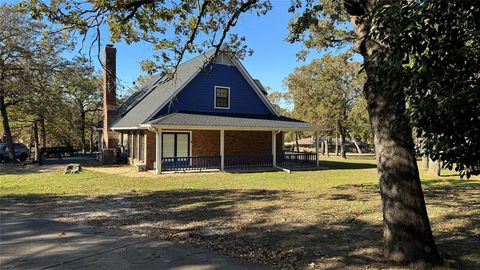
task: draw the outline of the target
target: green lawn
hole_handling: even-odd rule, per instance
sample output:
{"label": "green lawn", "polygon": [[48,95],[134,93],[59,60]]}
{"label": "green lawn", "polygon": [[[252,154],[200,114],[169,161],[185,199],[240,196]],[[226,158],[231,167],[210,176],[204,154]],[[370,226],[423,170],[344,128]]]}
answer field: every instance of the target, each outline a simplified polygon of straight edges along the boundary
{"label": "green lawn", "polygon": [[[28,172],[0,175],[0,202],[6,207],[72,222],[79,222],[116,228],[217,250],[225,254],[263,263],[283,269],[336,268],[363,268],[368,265],[378,268],[391,267],[381,259],[382,215],[374,160],[346,160],[331,159],[320,164],[330,169],[289,173],[281,172],[249,173],[208,173],[153,176],[146,174],[134,178],[131,169],[123,167],[99,168],[88,168],[79,174],[65,175],[58,171],[38,173]],[[480,265],[480,182],[478,177],[470,180],[461,180],[452,172],[446,171],[444,176],[436,177],[421,174],[428,209],[435,237],[444,256],[460,268],[479,269]]]}
{"label": "green lawn", "polygon": [[60,171],[39,173],[24,173],[4,175],[0,175],[1,187],[0,195],[44,194],[57,195],[100,195],[124,193],[133,190],[140,192],[163,190],[196,189],[250,189],[295,190],[309,191],[314,190],[322,190],[340,185],[361,184],[373,184],[377,182],[375,164],[373,160],[352,160],[347,163],[339,162],[323,162],[322,166],[327,166],[333,170],[307,171],[294,172],[290,174],[283,172],[246,173],[201,173],[166,175],[155,177],[148,176],[143,177],[139,173],[139,177],[125,176],[123,172],[118,173],[115,166],[111,168],[111,175],[95,171],[95,168],[87,169],[80,174],[66,175]]}

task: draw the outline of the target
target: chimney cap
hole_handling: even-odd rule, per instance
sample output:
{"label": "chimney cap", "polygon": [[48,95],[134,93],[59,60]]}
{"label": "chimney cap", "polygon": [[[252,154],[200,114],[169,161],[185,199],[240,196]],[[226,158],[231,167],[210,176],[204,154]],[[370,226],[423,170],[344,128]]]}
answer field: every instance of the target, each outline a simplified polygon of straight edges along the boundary
{"label": "chimney cap", "polygon": [[112,44],[107,44],[106,47],[110,47],[113,48],[115,46]]}

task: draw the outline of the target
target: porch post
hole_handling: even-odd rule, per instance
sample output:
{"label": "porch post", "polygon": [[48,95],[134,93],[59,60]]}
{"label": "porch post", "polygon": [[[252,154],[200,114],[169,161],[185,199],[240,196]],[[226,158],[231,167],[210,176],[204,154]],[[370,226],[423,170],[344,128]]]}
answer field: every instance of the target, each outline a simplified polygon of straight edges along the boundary
{"label": "porch post", "polygon": [[123,146],[123,137],[124,133],[122,131],[119,135],[119,141],[121,146]]}
{"label": "porch post", "polygon": [[319,133],[318,131],[315,133],[316,137],[316,165],[319,166]]}
{"label": "porch post", "polygon": [[220,147],[221,163],[221,169],[223,172],[224,168],[224,131],[222,128],[220,131]]}
{"label": "porch post", "polygon": [[276,132],[274,131],[272,131],[272,151],[273,161],[272,159],[273,167],[277,166],[276,165]]}
{"label": "porch post", "polygon": [[157,129],[156,136],[156,163],[155,170],[156,174],[161,174],[162,168],[161,169],[162,161],[162,131],[161,129]]}
{"label": "porch post", "polygon": [[136,146],[137,144],[136,150],[137,150],[135,154],[137,161],[141,160],[140,159],[140,132],[139,130],[136,134],[137,139],[136,142]]}

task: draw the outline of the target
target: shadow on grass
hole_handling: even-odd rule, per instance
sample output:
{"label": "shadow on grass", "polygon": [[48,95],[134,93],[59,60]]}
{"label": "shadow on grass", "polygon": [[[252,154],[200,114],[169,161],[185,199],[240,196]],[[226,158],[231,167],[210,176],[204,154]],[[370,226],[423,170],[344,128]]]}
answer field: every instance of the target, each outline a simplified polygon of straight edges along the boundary
{"label": "shadow on grass", "polygon": [[[480,269],[480,234],[478,230],[480,226],[480,180],[474,180],[448,179],[440,178],[442,179],[422,180],[422,184],[427,207],[435,207],[440,214],[431,219],[435,239],[443,258],[454,261],[454,268],[465,269]],[[368,194],[376,193],[379,194],[379,188],[378,184],[352,184],[350,185],[341,185],[334,188],[340,192],[344,192],[348,190],[356,190],[355,195],[351,194],[331,194],[331,199],[351,201],[354,200],[362,200]]]}
{"label": "shadow on grass", "polygon": [[346,160],[338,161],[324,160],[320,160],[320,166],[335,170],[340,169],[369,169],[376,168],[376,164],[369,163],[365,163],[349,162],[348,159]]}
{"label": "shadow on grass", "polygon": [[[325,218],[315,224],[290,219],[281,211],[291,207],[291,201],[298,199],[292,191],[255,189],[249,190],[206,190],[188,189],[145,193],[132,192],[127,194],[94,197],[78,196],[56,196],[31,194],[24,196],[6,196],[0,198],[3,209],[33,216],[40,215],[52,218],[60,218],[72,222],[84,222],[90,225],[115,228],[137,233],[143,233],[153,237],[186,243],[195,246],[208,248],[235,257],[265,264],[282,269],[304,269],[312,266],[319,269],[362,268],[369,267],[380,268],[389,266],[382,258],[382,229],[380,224],[372,224],[350,216],[337,216],[330,218],[322,213],[322,209],[308,209]],[[474,211],[464,211],[457,215],[451,214],[445,215],[434,221],[435,224],[455,219],[467,220],[463,227],[453,227],[447,232],[436,233],[435,238],[444,257],[455,260],[457,266],[464,269],[478,269],[480,265],[479,251],[480,241],[477,230],[480,226],[479,215]],[[478,181],[452,184],[456,188],[449,191],[451,196],[435,200],[451,187],[434,180],[426,181],[425,195],[429,205],[454,204],[463,207],[478,208],[478,200],[473,205],[468,193],[474,197],[479,186]],[[367,199],[379,191],[377,185],[344,185],[336,188],[343,192],[349,188],[355,194],[319,194],[314,200],[331,200],[351,202],[363,198]],[[16,237],[22,242],[22,232],[15,232],[5,237]]]}

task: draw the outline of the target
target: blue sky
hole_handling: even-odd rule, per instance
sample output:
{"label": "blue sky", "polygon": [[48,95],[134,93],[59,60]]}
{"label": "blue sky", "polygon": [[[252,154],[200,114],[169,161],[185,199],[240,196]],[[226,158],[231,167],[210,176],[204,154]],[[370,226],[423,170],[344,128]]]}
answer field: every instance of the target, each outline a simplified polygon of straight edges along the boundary
{"label": "blue sky", "polygon": [[[253,77],[261,80],[264,85],[280,91],[283,89],[283,85],[282,80],[297,66],[304,64],[306,62],[297,62],[296,53],[302,48],[300,44],[291,44],[284,41],[288,34],[287,26],[292,14],[287,11],[290,4],[290,0],[284,1],[272,1],[273,9],[263,16],[258,16],[255,14],[243,14],[237,24],[233,31],[246,37],[248,46],[254,50],[254,54],[245,58],[242,62]],[[116,43],[117,53],[117,76],[123,85],[129,87],[138,76],[146,74],[141,70],[139,62],[152,56],[151,45],[143,42],[128,45],[124,43]],[[102,47],[109,43],[107,29],[102,34]],[[307,61],[319,56],[319,53],[312,53]],[[98,61],[95,57],[93,59],[98,67]],[[91,54],[96,55],[96,50]]]}
{"label": "blue sky", "polygon": [[[261,80],[265,86],[269,86],[275,90],[283,90],[283,85],[282,80],[296,67],[305,62],[297,62],[296,54],[301,48],[301,44],[291,44],[284,41],[288,34],[287,26],[292,14],[287,11],[291,1],[287,0],[285,1],[272,1],[273,9],[263,16],[258,16],[255,14],[243,14],[233,31],[246,37],[248,46],[254,50],[254,54],[245,58],[242,62],[253,77]],[[128,45],[123,43],[114,44],[117,50],[117,76],[125,86],[129,86],[140,75],[145,75],[141,69],[139,62],[150,57],[152,53],[149,44],[142,42]],[[108,37],[108,33],[104,33],[102,43],[102,47],[109,42]],[[308,58],[318,57],[318,53],[314,53]]]}
{"label": "blue sky", "polygon": [[[306,63],[296,59],[296,53],[301,50],[302,44],[291,44],[284,41],[288,34],[288,23],[293,15],[287,11],[291,1],[289,0],[271,0],[273,9],[263,16],[258,16],[252,13],[242,15],[233,31],[246,37],[248,46],[254,50],[254,54],[245,58],[242,62],[253,77],[260,80],[266,86],[278,91],[285,91],[282,80],[296,67]],[[118,89],[121,94],[126,92],[128,87],[132,87],[132,82],[145,73],[141,70],[139,62],[146,59],[150,58],[152,54],[151,45],[144,42],[135,43],[129,45],[121,42],[115,44],[117,51],[117,76],[125,89]],[[104,27],[102,33],[101,48],[110,43],[108,29]],[[92,59],[96,67],[100,68],[97,58],[96,47],[92,52]],[[321,56],[318,52],[312,52],[306,62],[310,61]],[[75,52],[67,53],[67,57],[72,57],[77,54],[78,48]],[[20,2],[18,0],[6,0],[10,3]],[[83,54],[89,53],[85,48]]]}

